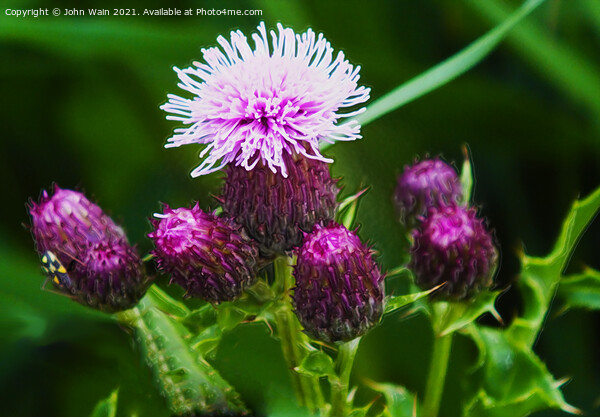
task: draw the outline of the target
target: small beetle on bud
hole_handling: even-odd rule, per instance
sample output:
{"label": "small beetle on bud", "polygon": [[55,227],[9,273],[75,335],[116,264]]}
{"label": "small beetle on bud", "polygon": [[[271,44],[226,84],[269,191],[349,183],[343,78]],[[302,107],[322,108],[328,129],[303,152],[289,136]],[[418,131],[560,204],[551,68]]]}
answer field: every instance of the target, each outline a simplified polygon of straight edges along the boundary
{"label": "small beetle on bud", "polygon": [[31,201],[28,209],[32,220],[31,231],[44,268],[57,289],[67,295],[72,297],[82,304],[108,312],[125,310],[135,305],[144,294],[150,282],[141,272],[141,261],[134,247],[129,244],[122,228],[118,225],[95,204],[90,202],[82,193],[55,186],[54,193],[51,197],[44,189],[39,203]]}

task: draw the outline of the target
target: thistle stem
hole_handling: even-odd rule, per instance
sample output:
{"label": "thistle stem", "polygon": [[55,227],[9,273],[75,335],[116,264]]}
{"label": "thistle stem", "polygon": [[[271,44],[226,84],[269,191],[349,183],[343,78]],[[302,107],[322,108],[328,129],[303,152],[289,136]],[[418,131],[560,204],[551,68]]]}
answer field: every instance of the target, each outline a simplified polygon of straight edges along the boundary
{"label": "thistle stem", "polygon": [[336,372],[339,379],[336,381],[332,381],[331,388],[331,402],[332,406],[330,414],[331,417],[346,416],[348,407],[348,397],[350,376],[354,361],[355,356],[361,339],[360,337],[350,341],[339,345],[338,350],[338,354],[336,360]]}
{"label": "thistle stem", "polygon": [[423,406],[423,410],[421,414],[424,417],[437,417],[442,397],[449,357],[450,355],[453,333],[441,336],[437,334],[434,337],[434,343],[432,355]]}
{"label": "thistle stem", "polygon": [[304,346],[308,343],[305,336],[301,331],[300,323],[292,310],[290,292],[293,282],[289,257],[279,257],[274,261],[275,277],[275,289],[281,296],[281,300],[275,314],[276,324],[282,348],[283,355],[289,368],[293,387],[299,402],[311,410],[315,410],[323,407],[324,402],[318,378],[305,376],[295,371],[296,367],[300,365],[307,352]]}

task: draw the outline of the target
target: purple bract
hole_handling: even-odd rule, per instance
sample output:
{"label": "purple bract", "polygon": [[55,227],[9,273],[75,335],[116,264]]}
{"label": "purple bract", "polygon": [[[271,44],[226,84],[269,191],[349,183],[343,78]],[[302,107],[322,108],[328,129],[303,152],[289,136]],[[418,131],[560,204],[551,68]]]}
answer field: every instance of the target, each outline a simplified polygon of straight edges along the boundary
{"label": "purple bract", "polygon": [[240,296],[245,288],[254,282],[258,266],[258,251],[255,245],[242,234],[241,227],[232,221],[201,210],[196,203],[195,207],[171,209],[166,205],[163,214],[154,214],[158,218],[152,220],[154,231],[148,235],[154,240],[156,249],[152,252],[158,259],[158,268],[172,275],[172,281],[186,289],[186,295],[197,297],[214,303],[232,300]]}
{"label": "purple bract", "polygon": [[435,295],[442,298],[458,300],[471,297],[481,290],[491,287],[499,256],[491,234],[487,231],[482,219],[477,217],[476,209],[459,206],[448,206],[440,208],[431,208],[420,226],[413,232],[414,242],[411,251],[411,260],[409,265],[416,277],[417,284],[424,289],[429,289],[442,283],[446,283]]}
{"label": "purple bract", "polygon": [[38,253],[42,255],[47,251],[52,252],[67,271],[69,285],[57,285],[57,289],[64,292],[83,304],[109,312],[123,310],[134,306],[144,294],[149,282],[141,272],[141,261],[134,247],[129,244],[122,228],[118,225],[95,204],[90,202],[82,193],[55,186],[54,193],[51,197],[44,189],[39,203],[30,202],[29,211],[32,221],[31,229]]}
{"label": "purple bract", "polygon": [[312,233],[307,235],[302,246],[298,251],[297,265],[294,270],[296,282],[293,298],[296,313],[306,333],[315,339],[330,342],[351,340],[363,334],[379,321],[383,312],[384,279],[373,257],[373,252],[363,244],[355,233],[332,221],[327,227],[316,225]]}
{"label": "purple bract", "polygon": [[438,158],[426,159],[411,166],[406,166],[403,173],[398,178],[396,190],[394,198],[400,215],[400,222],[408,227],[414,227],[418,223],[419,217],[425,215],[430,207],[440,207],[458,204],[461,200],[463,195],[461,183],[454,168]]}
{"label": "purple bract", "polygon": [[331,178],[328,164],[302,157],[293,158],[287,154],[284,158],[288,167],[288,177],[284,178],[261,164],[250,172],[241,167],[229,166],[226,171],[226,177],[221,200],[225,214],[231,217],[245,228],[249,236],[258,242],[261,254],[266,257],[282,254],[301,244],[305,232],[310,232],[317,223],[326,224],[334,218],[337,206],[336,198],[339,191],[336,185],[337,180]]}

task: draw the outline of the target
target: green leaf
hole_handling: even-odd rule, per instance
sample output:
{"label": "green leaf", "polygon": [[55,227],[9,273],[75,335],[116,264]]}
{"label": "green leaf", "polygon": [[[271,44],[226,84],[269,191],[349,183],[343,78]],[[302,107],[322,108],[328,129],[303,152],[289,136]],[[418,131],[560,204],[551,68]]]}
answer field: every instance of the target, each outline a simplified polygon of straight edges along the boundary
{"label": "green leaf", "polygon": [[118,394],[119,389],[117,388],[106,398],[98,402],[93,411],[90,417],[116,417],[117,406]]}
{"label": "green leaf", "polygon": [[571,209],[567,217],[563,223],[563,227],[552,252],[546,261],[559,263],[561,270],[566,267],[572,253],[581,237],[600,209],[600,188],[598,188],[586,198],[582,200],[576,200],[573,204]]}
{"label": "green leaf", "polygon": [[526,416],[536,411],[551,408],[558,408],[570,413],[579,413],[579,410],[571,406],[566,402],[560,389],[562,382],[555,380],[541,360],[527,347],[517,344],[506,338],[506,333],[495,329],[485,328],[478,329],[473,325],[472,330],[477,331],[485,359],[482,367],[483,379],[474,396],[468,402],[463,410],[463,417],[503,417],[508,416],[515,417]]}
{"label": "green leaf", "polygon": [[233,329],[245,319],[246,314],[240,310],[230,303],[224,303],[219,305],[217,311],[217,324],[223,331],[227,331]]}
{"label": "green leaf", "polygon": [[383,394],[387,405],[387,414],[391,417],[405,417],[418,416],[418,406],[415,395],[409,391],[404,387],[388,383],[379,383],[368,380],[367,385],[372,389]]}
{"label": "green leaf", "polygon": [[332,378],[337,378],[334,363],[331,357],[322,351],[313,351],[306,355],[299,366],[294,370],[304,375],[315,377],[321,377],[326,376]]}
{"label": "green leaf", "polygon": [[532,346],[544,322],[549,305],[555,294],[556,288],[562,278],[562,272],[567,265],[571,255],[583,233],[594,218],[600,206],[600,187],[584,199],[575,201],[569,213],[565,219],[558,239],[550,255],[544,258],[539,258],[522,255],[522,271],[518,283],[523,299],[523,314],[515,319],[508,330],[512,339],[528,346]]}
{"label": "green leaf", "polygon": [[474,184],[474,179],[472,170],[472,166],[470,158],[470,154],[467,145],[463,145],[463,149],[464,159],[462,168],[461,172],[460,181],[462,186],[463,194],[463,198],[461,203],[466,206],[470,203],[472,196],[472,192]]}
{"label": "green leaf", "polygon": [[[461,75],[485,58],[500,42],[512,28],[541,4],[545,0],[527,0],[509,17],[500,24],[483,36],[458,53],[393,90],[369,105],[366,111],[353,119],[363,126],[396,109],[440,87]],[[332,144],[322,142],[321,149],[325,149]]]}
{"label": "green leaf", "polygon": [[411,294],[392,297],[387,299],[384,314],[387,314],[427,296],[434,291],[441,287],[441,285],[433,288],[429,290]]}
{"label": "green leaf", "polygon": [[359,200],[368,190],[368,188],[365,188],[357,193],[348,197],[340,203],[338,208],[336,217],[337,222],[345,226],[346,228],[351,229],[355,219],[357,212],[357,208]]}
{"label": "green leaf", "polygon": [[564,300],[566,307],[583,308],[592,309],[596,310],[600,309],[600,271],[587,268],[583,273],[571,276],[561,279],[558,289],[558,296]]}
{"label": "green leaf", "polygon": [[439,301],[434,303],[433,307],[436,316],[434,327],[435,334],[442,337],[461,329],[474,321],[484,313],[491,313],[497,320],[501,321],[500,317],[494,306],[496,298],[499,296],[500,292],[482,291],[477,297],[470,301],[452,302]]}

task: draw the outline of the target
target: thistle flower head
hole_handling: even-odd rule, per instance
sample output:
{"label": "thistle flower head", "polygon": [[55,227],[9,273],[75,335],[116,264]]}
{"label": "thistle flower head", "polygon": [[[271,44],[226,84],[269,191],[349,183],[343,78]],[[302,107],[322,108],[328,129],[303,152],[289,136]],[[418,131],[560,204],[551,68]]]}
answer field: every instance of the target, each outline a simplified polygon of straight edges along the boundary
{"label": "thistle flower head", "polygon": [[406,166],[403,173],[398,178],[397,186],[394,198],[400,215],[400,222],[406,226],[413,227],[417,225],[419,216],[425,215],[429,207],[440,207],[459,203],[463,195],[461,183],[454,168],[438,158],[432,158],[418,162],[411,166]]}
{"label": "thistle flower head", "polygon": [[383,284],[383,276],[373,258],[373,253],[363,244],[355,233],[332,221],[327,227],[316,225],[312,233],[308,234],[298,252],[297,264],[294,270],[296,285],[294,289],[293,301],[297,315],[307,334],[316,339],[328,342],[351,340],[363,334],[377,323],[382,315],[384,291]]}
{"label": "thistle flower head", "polygon": [[213,172],[232,162],[249,170],[261,162],[272,171],[287,176],[288,170],[284,158],[284,154],[301,154],[308,158],[329,162],[319,151],[319,141],[354,140],[359,138],[360,127],[355,121],[344,124],[337,124],[339,119],[356,115],[365,108],[344,114],[340,110],[365,102],[369,97],[370,89],[358,86],[360,67],[353,67],[340,51],[334,58],[334,51],[322,34],[317,35],[310,29],[302,34],[295,34],[292,29],[277,25],[278,33],[271,31],[271,43],[264,24],[258,26],[258,34],[253,34],[254,48],[250,46],[245,35],[240,30],[231,32],[229,41],[221,36],[217,40],[220,46],[202,50],[204,62],[194,62],[194,66],[184,69],[175,68],[180,80],[180,87],[196,97],[190,99],[168,94],[168,101],[161,108],[169,113],[168,119],[183,122],[187,127],[177,128],[165,147],[174,147],[194,143],[207,145],[201,153],[202,163],[191,174],[195,177]]}
{"label": "thistle flower head", "polygon": [[203,211],[196,205],[190,209],[186,208],[171,209],[166,205],[163,214],[156,214],[157,219],[152,220],[154,231],[148,235],[154,240],[156,249],[152,252],[158,259],[159,268],[172,275],[172,280],[186,289],[188,296],[195,296],[211,302],[217,302],[233,300],[241,295],[243,290],[254,282],[258,267],[257,260],[258,252],[254,244],[247,239],[241,231],[241,227],[231,221]]}
{"label": "thistle flower head", "polygon": [[284,159],[288,170],[288,179],[282,177],[262,164],[257,165],[252,171],[246,171],[243,167],[229,166],[226,171],[226,177],[221,200],[225,214],[234,218],[236,222],[243,225],[249,236],[258,242],[262,257],[269,257],[287,252],[301,243],[305,232],[310,232],[317,223],[326,224],[334,218],[337,205],[336,199],[339,191],[336,185],[337,180],[332,179],[326,163],[305,158],[285,155]]}
{"label": "thistle flower head", "polygon": [[52,279],[58,289],[85,305],[110,312],[127,309],[136,304],[143,295],[149,283],[141,271],[141,261],[134,247],[129,244],[122,228],[118,225],[95,204],[89,201],[81,192],[55,187],[54,193],[51,197],[44,189],[39,203],[31,201],[29,207],[32,224],[31,230],[38,250],[44,263],[51,262],[47,259],[48,253],[55,260],[52,269],[47,270],[50,275],[61,274],[62,279]]}
{"label": "thistle flower head", "polygon": [[484,225],[483,220],[477,217],[476,209],[459,206],[448,206],[437,208],[430,208],[427,216],[417,229],[413,231],[414,242],[411,251],[411,260],[409,266],[413,270],[418,285],[426,290],[443,283],[447,283],[435,294],[443,298],[458,300],[471,297],[481,290],[491,287],[499,256],[491,235]]}

